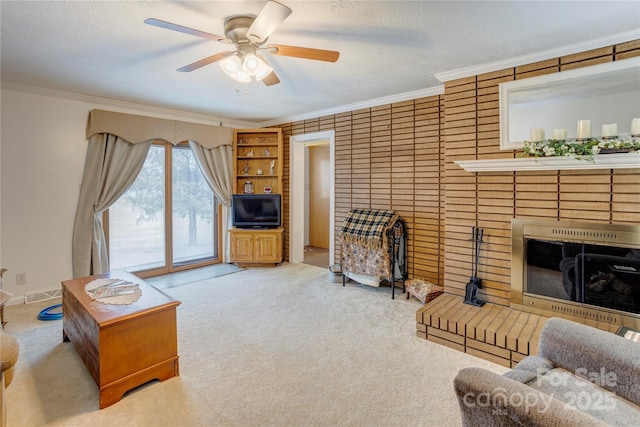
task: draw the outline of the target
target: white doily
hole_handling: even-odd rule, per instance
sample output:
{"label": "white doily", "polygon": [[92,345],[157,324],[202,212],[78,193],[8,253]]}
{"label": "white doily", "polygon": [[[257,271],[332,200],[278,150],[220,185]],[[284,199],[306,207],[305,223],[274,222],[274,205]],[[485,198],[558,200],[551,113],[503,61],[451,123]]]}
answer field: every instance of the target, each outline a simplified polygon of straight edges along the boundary
{"label": "white doily", "polygon": [[142,292],[138,284],[123,279],[115,278],[100,278],[87,283],[84,290],[91,299],[104,304],[121,305],[131,304],[140,298]]}

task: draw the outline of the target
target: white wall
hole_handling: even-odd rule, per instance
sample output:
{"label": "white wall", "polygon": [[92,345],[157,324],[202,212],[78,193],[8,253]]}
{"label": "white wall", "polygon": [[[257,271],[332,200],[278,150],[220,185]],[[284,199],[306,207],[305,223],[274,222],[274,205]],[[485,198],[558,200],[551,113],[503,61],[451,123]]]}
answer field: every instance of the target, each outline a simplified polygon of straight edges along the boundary
{"label": "white wall", "polygon": [[[86,149],[84,131],[88,112],[92,107],[80,103],[2,89],[1,99],[2,153],[1,161],[2,205],[0,248],[2,255],[2,265],[9,270],[3,279],[3,287],[16,297],[39,290],[49,290],[59,288],[61,280],[71,278],[71,235]],[[16,286],[16,273],[27,273],[27,285]]]}
{"label": "white wall", "polygon": [[[86,119],[93,108],[204,123],[219,124],[220,118],[193,114],[194,120],[186,120],[189,114],[129,104],[114,101],[65,96],[58,93],[7,87],[3,85],[1,94],[0,191],[0,220],[0,265],[9,270],[3,278],[3,288],[14,295],[11,303],[23,302],[25,294],[60,288],[60,281],[72,278],[71,244],[73,224],[82,175],[87,143],[85,137]],[[16,285],[16,273],[27,273],[26,285]],[[251,127],[244,123],[236,123],[236,127]]]}

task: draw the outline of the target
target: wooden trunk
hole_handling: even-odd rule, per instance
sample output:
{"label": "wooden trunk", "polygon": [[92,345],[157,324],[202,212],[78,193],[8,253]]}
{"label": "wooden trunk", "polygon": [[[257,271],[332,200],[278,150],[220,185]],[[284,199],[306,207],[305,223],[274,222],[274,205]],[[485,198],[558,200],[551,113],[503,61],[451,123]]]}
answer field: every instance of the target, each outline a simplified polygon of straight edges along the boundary
{"label": "wooden trunk", "polygon": [[[63,340],[71,342],[94,379],[100,390],[100,409],[118,402],[127,391],[155,379],[162,381],[179,374],[177,343],[176,308],[180,303],[137,277],[123,271],[116,271],[102,275],[62,281],[63,319]],[[101,303],[94,300],[84,291],[85,285],[96,279],[109,277],[123,279],[139,284],[142,294],[138,300],[128,305],[114,305]]]}

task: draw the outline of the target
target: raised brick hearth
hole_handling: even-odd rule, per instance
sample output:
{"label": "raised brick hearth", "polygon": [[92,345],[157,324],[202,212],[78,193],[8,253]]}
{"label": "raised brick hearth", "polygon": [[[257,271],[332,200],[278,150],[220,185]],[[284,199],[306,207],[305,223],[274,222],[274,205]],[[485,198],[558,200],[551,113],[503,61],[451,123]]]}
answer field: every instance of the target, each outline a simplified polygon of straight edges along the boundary
{"label": "raised brick hearth", "polygon": [[512,367],[529,354],[536,354],[540,331],[548,317],[515,310],[508,307],[488,303],[481,307],[464,304],[462,297],[444,294],[419,309],[416,314],[417,328],[417,336],[490,361],[508,367]]}

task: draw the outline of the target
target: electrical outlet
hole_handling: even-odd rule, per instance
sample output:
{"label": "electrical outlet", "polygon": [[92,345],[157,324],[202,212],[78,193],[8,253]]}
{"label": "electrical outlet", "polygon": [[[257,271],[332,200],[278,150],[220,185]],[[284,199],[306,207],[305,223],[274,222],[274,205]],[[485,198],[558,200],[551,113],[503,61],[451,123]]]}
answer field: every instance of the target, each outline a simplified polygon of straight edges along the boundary
{"label": "electrical outlet", "polygon": [[25,273],[17,273],[16,276],[16,285],[23,285],[27,283],[27,274]]}

